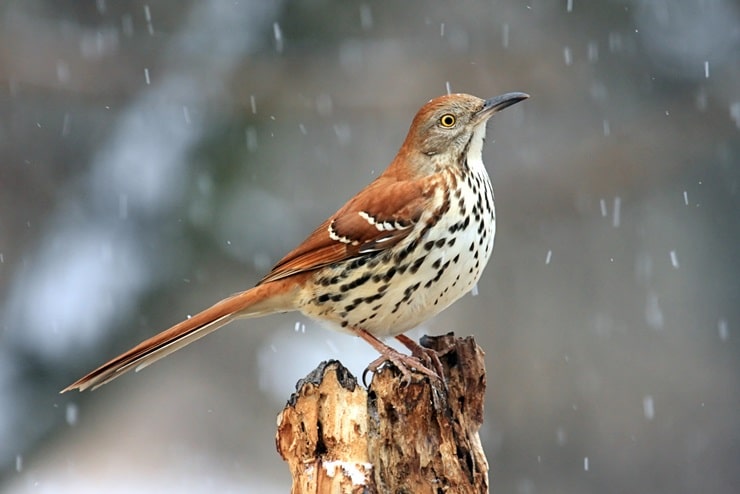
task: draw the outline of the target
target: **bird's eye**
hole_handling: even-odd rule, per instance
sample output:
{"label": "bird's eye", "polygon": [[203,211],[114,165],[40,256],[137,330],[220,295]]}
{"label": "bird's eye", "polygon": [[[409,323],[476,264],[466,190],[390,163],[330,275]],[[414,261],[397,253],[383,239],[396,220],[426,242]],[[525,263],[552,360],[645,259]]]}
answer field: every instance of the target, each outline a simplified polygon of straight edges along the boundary
{"label": "bird's eye", "polygon": [[439,119],[439,123],[442,127],[446,128],[450,128],[454,126],[456,122],[456,119],[454,115],[450,114],[445,114]]}

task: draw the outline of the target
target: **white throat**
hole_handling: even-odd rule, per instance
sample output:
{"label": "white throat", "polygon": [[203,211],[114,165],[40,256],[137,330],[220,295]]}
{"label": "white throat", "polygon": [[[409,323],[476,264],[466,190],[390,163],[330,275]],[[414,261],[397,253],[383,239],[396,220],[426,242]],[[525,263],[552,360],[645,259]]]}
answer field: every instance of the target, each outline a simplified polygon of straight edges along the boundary
{"label": "white throat", "polygon": [[474,129],[467,155],[468,166],[474,173],[488,175],[482,160],[482,151],[486,133],[486,124],[484,121]]}

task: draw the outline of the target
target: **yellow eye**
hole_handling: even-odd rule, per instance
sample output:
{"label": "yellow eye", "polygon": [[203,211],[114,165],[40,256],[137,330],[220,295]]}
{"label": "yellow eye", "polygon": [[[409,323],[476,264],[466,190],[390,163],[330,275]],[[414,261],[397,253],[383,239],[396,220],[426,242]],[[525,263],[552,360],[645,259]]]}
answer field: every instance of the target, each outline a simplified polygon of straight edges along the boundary
{"label": "yellow eye", "polygon": [[450,114],[445,114],[439,119],[439,123],[442,127],[446,128],[450,128],[454,126],[456,122],[456,119],[454,115]]}

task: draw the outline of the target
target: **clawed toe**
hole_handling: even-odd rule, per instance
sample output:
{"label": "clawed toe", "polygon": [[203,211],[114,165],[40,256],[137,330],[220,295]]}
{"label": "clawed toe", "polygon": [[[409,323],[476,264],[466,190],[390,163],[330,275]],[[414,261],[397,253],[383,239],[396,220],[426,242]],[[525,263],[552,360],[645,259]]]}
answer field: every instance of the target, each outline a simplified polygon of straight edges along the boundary
{"label": "clawed toe", "polygon": [[395,337],[411,350],[412,355],[406,355],[383,343],[373,335],[362,329],[355,329],[358,335],[373,346],[382,356],[370,363],[363,373],[362,378],[363,384],[367,387],[366,375],[370,372],[374,373],[385,363],[390,361],[402,374],[402,384],[407,387],[412,381],[411,369],[434,380],[439,380],[446,389],[443,367],[435,351],[422,347],[409,338],[403,335]]}
{"label": "clawed toe", "polygon": [[444,375],[441,372],[437,373],[429,369],[422,360],[416,357],[403,354],[389,347],[389,351],[385,352],[382,356],[370,363],[363,373],[362,377],[363,383],[367,388],[368,384],[366,378],[368,373],[375,373],[383,365],[388,362],[392,363],[402,374],[401,382],[403,386],[407,386],[413,381],[412,370],[416,372],[424,375],[432,379],[444,382],[440,375]]}
{"label": "clawed toe", "polygon": [[396,339],[407,347],[411,351],[413,356],[420,360],[428,368],[433,368],[436,372],[439,378],[444,382],[444,369],[439,357],[443,356],[453,348],[450,347],[441,352],[439,352],[431,348],[424,347],[405,335],[401,334],[396,336]]}

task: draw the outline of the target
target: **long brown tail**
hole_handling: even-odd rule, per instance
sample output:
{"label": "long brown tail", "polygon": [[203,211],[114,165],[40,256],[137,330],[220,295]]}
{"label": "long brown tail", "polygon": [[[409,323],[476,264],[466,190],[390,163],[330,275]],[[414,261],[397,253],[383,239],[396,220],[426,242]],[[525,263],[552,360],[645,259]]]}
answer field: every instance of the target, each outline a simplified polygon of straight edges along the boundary
{"label": "long brown tail", "polygon": [[222,300],[209,308],[142,342],[133,348],[101,366],[64,389],[62,393],[75,389],[82,391],[90,388],[95,389],[133,369],[137,371],[218,329],[236,318],[253,317],[294,310],[293,300],[298,288],[293,280],[285,279],[260,285]]}

